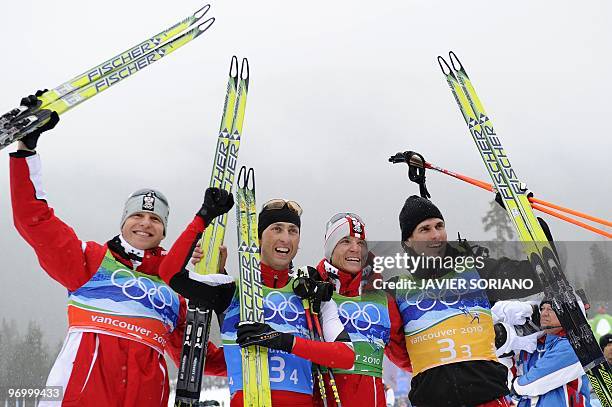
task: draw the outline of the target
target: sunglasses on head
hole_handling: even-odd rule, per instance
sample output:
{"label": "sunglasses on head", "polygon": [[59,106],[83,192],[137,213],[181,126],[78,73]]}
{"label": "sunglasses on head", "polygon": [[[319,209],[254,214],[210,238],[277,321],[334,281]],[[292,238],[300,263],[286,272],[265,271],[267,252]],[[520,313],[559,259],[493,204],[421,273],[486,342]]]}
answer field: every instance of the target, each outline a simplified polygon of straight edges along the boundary
{"label": "sunglasses on head", "polygon": [[348,212],[342,212],[333,216],[328,222],[328,226],[330,226],[339,220],[342,219],[346,218],[347,216],[350,217],[354,218],[363,225],[365,225],[365,223],[360,216],[354,213]]}
{"label": "sunglasses on head", "polygon": [[289,200],[281,199],[272,199],[263,204],[262,210],[277,210],[282,209],[285,207],[297,214],[299,217],[303,213],[303,209],[301,207],[297,202]]}

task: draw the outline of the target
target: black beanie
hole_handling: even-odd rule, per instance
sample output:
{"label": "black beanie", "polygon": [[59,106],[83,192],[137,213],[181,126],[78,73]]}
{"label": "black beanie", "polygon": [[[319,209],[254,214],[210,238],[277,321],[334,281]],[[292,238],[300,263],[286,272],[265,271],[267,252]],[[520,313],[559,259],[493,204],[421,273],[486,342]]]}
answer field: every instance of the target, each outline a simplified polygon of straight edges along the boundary
{"label": "black beanie", "polygon": [[292,210],[286,205],[279,209],[264,209],[259,213],[258,222],[258,237],[261,238],[263,231],[269,226],[274,223],[279,222],[284,222],[291,223],[295,225],[299,228],[301,227],[300,216],[296,212]]}
{"label": "black beanie", "polygon": [[437,207],[429,200],[416,195],[413,195],[408,198],[401,210],[399,216],[400,229],[401,229],[402,242],[412,235],[413,232],[417,225],[423,221],[430,218],[438,218],[444,220],[443,216]]}
{"label": "black beanie", "polygon": [[600,346],[603,352],[604,349],[607,345],[612,343],[612,336],[611,332],[600,337],[599,342]]}

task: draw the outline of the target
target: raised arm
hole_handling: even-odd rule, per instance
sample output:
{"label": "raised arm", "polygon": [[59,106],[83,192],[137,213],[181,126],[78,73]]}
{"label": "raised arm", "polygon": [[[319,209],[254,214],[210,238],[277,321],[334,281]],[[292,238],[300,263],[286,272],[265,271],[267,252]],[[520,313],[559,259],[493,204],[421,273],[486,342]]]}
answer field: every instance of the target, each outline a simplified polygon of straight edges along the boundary
{"label": "raised arm", "polygon": [[10,154],[10,175],[11,195],[14,223],[17,230],[24,239],[35,251],[40,264],[46,273],[69,290],[75,290],[88,281],[96,271],[104,255],[105,250],[104,246],[91,242],[82,242],[77,236],[73,229],[58,218],[47,202],[47,196],[42,186],[42,170],[40,157],[36,152],[26,149],[24,145],[20,145],[21,149],[14,153]]}

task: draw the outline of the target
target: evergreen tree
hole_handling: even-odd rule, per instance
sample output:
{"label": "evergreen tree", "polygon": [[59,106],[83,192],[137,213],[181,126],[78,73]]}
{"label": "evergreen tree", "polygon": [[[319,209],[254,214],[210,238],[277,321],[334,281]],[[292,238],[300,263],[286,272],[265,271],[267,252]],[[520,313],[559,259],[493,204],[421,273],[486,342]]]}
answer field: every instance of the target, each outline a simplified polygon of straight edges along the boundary
{"label": "evergreen tree", "polygon": [[589,249],[590,250],[593,272],[588,281],[585,290],[592,304],[590,305],[596,309],[601,305],[608,306],[612,295],[612,261],[600,244],[592,244]]}
{"label": "evergreen tree", "polygon": [[490,208],[482,219],[485,233],[491,230],[495,231],[495,237],[491,243],[491,252],[496,257],[500,257],[504,255],[515,257],[520,254],[516,243],[511,243],[513,248],[512,250],[508,250],[508,245],[504,246],[503,242],[512,242],[515,238],[514,229],[506,212],[494,199],[490,203]]}
{"label": "evergreen tree", "polygon": [[11,361],[11,356],[13,354],[18,338],[18,332],[15,320],[8,321],[3,318],[0,328],[0,394],[7,395],[9,388],[14,388],[14,384],[9,374],[9,368]]}
{"label": "evergreen tree", "polygon": [[[8,388],[40,388],[44,386],[50,369],[50,357],[48,353],[47,348],[43,341],[43,334],[37,323],[30,321],[25,335],[20,338],[15,335],[10,347],[9,352],[6,356],[6,363],[2,376],[2,385]],[[17,331],[9,331],[12,334]]]}

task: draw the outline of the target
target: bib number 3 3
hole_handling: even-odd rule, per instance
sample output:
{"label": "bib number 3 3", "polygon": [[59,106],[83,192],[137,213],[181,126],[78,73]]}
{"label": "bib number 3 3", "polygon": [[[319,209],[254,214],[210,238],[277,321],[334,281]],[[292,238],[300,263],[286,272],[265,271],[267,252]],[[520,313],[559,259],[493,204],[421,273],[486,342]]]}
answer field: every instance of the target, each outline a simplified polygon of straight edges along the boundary
{"label": "bib number 3 3", "polygon": [[[453,360],[457,358],[457,351],[456,346],[454,340],[447,338],[437,340],[437,344],[441,345],[439,350],[443,355],[448,354],[448,356],[441,356],[440,359],[441,362],[448,362]],[[471,358],[472,354],[470,345],[464,344],[465,345],[460,345],[459,350],[464,357]]]}

